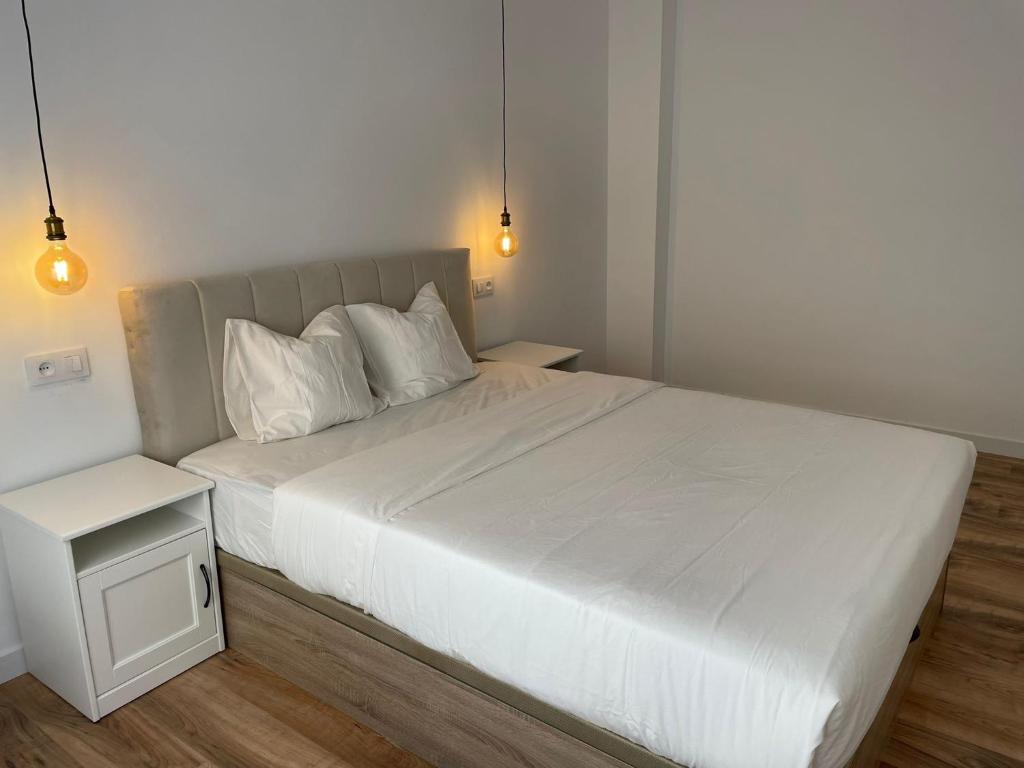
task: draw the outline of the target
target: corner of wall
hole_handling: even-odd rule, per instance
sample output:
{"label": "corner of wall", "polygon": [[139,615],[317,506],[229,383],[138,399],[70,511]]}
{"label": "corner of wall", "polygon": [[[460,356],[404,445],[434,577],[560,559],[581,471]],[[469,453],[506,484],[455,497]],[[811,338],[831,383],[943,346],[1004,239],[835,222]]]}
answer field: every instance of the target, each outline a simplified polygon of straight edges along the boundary
{"label": "corner of wall", "polygon": [[669,255],[673,251],[674,225],[671,202],[674,173],[674,138],[676,125],[676,47],[678,38],[678,0],[664,0],[662,24],[660,102],[658,141],[658,163],[653,326],[652,377],[658,381],[667,381],[670,369],[669,313],[670,309],[669,295],[672,277],[672,260]]}

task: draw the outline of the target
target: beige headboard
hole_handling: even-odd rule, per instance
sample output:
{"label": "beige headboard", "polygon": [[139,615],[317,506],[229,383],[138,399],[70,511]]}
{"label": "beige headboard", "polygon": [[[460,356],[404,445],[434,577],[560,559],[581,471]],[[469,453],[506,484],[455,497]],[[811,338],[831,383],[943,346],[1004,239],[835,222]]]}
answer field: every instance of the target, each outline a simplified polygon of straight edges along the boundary
{"label": "beige headboard", "polygon": [[375,302],[405,311],[421,286],[434,281],[470,357],[476,358],[475,325],[468,248],[316,263],[192,280],[124,288],[118,294],[142,435],[144,455],[171,464],[194,451],[234,435],[224,407],[222,380],[224,321],[229,318],[250,319],[280,333],[298,336],[315,315],[330,305]]}

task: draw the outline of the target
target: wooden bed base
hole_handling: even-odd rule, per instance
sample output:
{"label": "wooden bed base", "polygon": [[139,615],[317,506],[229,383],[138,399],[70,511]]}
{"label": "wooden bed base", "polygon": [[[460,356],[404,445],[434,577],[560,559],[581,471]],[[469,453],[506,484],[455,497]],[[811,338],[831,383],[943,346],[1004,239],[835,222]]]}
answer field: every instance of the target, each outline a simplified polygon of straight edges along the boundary
{"label": "wooden bed base", "polygon": [[[355,609],[326,596],[310,594],[279,574],[218,551],[227,644],[436,766],[462,768],[682,768],[676,764],[614,734],[573,717],[465,665],[433,651]],[[946,578],[945,568],[920,619],[920,639],[910,644],[878,714],[848,768],[874,768],[879,761],[897,710],[941,610]]]}

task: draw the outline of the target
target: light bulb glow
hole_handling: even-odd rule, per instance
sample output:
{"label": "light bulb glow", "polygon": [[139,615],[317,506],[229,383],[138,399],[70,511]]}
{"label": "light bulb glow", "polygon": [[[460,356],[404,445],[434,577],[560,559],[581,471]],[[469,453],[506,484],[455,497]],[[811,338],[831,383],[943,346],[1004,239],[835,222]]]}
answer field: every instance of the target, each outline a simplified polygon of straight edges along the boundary
{"label": "light bulb glow", "polygon": [[76,292],[84,286],[88,278],[88,270],[84,260],[67,247],[64,241],[53,241],[45,253],[38,259],[35,269],[36,279],[45,290],[55,294],[64,295]]}
{"label": "light bulb glow", "polygon": [[512,231],[510,226],[502,226],[495,239],[495,249],[498,255],[506,258],[514,256],[519,251],[519,239]]}
{"label": "light bulb glow", "polygon": [[52,269],[53,275],[56,281],[61,284],[66,284],[70,282],[69,277],[69,266],[67,261],[62,256],[53,262]]}

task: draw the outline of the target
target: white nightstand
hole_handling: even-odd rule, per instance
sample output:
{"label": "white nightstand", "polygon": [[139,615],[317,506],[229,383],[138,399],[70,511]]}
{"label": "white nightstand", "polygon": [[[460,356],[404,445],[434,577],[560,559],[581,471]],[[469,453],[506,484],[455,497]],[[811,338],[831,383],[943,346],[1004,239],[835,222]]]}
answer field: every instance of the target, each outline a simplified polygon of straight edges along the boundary
{"label": "white nightstand", "polygon": [[0,495],[0,521],[28,669],[33,675],[94,721],[224,648],[218,581],[215,566],[208,480],[140,456],[132,456]]}
{"label": "white nightstand", "polygon": [[480,352],[477,357],[481,360],[507,362],[536,367],[551,368],[574,372],[578,370],[578,357],[584,350],[522,341],[515,341]]}

